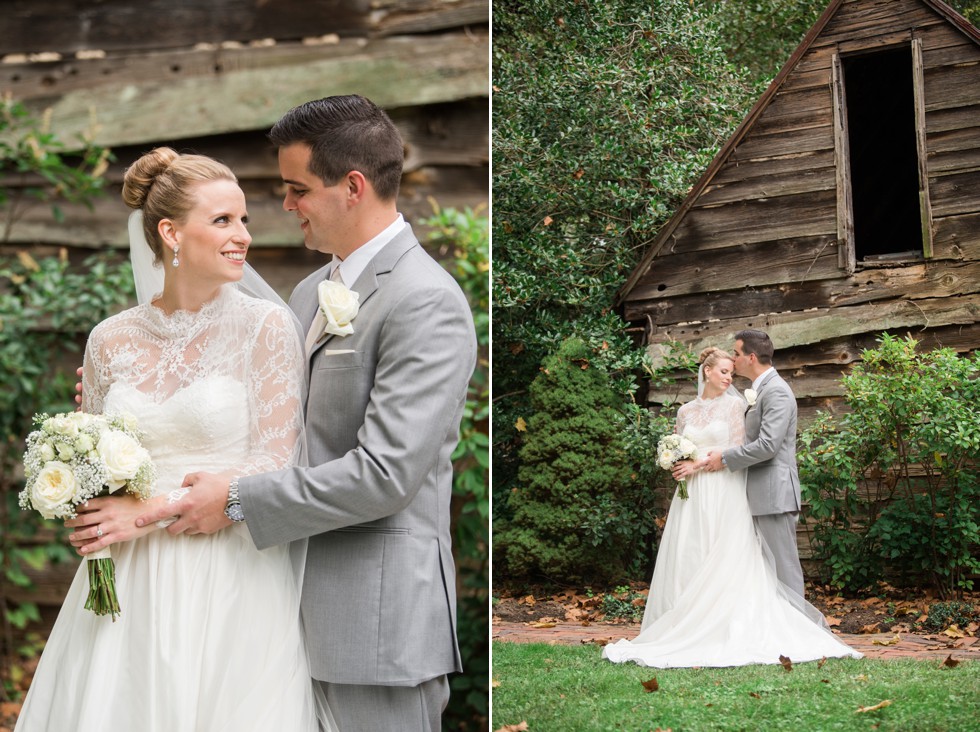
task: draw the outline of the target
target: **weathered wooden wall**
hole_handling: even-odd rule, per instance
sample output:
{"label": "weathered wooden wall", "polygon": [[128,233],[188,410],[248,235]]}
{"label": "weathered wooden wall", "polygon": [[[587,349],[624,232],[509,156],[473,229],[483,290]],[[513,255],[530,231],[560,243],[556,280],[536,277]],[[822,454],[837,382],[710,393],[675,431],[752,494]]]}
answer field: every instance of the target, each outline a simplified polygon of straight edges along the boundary
{"label": "weathered wooden wall", "polygon": [[[696,352],[710,345],[731,348],[737,330],[755,327],[769,332],[777,348],[775,364],[797,394],[801,425],[806,425],[818,411],[842,410],[840,376],[883,331],[915,335],[926,349],[944,345],[968,353],[980,345],[980,33],[961,26],[921,0],[844,0],[822,28],[818,24],[719,154],[619,293],[624,317],[643,331],[655,360],[666,342],[678,341]],[[879,48],[918,39],[922,49],[927,183],[931,210],[933,255],[918,261],[857,267],[851,274],[840,260],[839,180],[836,150],[832,61],[835,55]],[[650,391],[651,405],[692,399],[697,386],[690,379],[675,392]],[[807,547],[805,526],[800,529],[801,546]]]}
{"label": "weathered wooden wall", "polygon": [[[406,140],[406,164],[399,207],[420,234],[426,233],[417,221],[432,213],[432,199],[442,206],[479,208],[489,203],[489,4],[484,1],[409,0],[366,3],[350,0],[264,2],[228,0],[207,4],[153,0],[142,4],[113,0],[93,4],[45,0],[7,3],[0,36],[0,91],[24,102],[36,115],[46,115],[59,138],[73,142],[82,134],[112,149],[116,159],[108,171],[109,191],[92,209],[65,204],[65,222],[56,223],[45,206],[34,207],[12,228],[7,249],[28,247],[41,252],[67,245],[77,257],[85,250],[126,247],[126,209],[119,197],[124,169],[141,154],[158,145],[211,155],[226,162],[236,172],[247,195],[253,238],[252,263],[283,293],[322,260],[304,249],[295,219],[281,210],[282,192],[275,155],[264,134],[287,108],[330,94],[363,93],[389,111]],[[32,181],[7,177],[3,184],[17,187]]]}
{"label": "weathered wooden wall", "polygon": [[[746,327],[764,328],[773,336],[783,367],[792,366],[796,389],[805,397],[833,396],[834,378],[822,378],[822,367],[847,365],[859,357],[857,343],[873,346],[873,335],[883,330],[919,332],[931,344],[942,343],[966,352],[980,345],[977,323],[980,305],[980,46],[919,0],[896,0],[886,3],[847,1],[774,89],[742,134],[709,169],[706,181],[654,245],[658,250],[634,275],[623,294],[624,318],[645,325],[651,345],[678,339],[695,350],[711,345],[730,345],[733,332]],[[921,39],[923,49],[928,183],[933,215],[934,249],[932,259],[847,273],[838,262],[837,182],[831,84],[832,53],[869,49],[913,38]]]}

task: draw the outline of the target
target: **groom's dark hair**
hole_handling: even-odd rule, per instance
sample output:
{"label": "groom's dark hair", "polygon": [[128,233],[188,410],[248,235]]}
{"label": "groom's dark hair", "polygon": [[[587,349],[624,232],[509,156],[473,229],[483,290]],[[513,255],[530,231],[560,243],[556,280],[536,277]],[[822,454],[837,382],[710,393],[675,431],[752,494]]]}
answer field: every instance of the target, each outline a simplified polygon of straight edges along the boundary
{"label": "groom's dark hair", "polygon": [[735,340],[741,340],[743,345],[742,351],[744,355],[755,354],[759,363],[768,365],[772,363],[772,359],[774,352],[774,347],[768,334],[762,331],[753,329],[747,329],[738,332],[735,336]]}
{"label": "groom's dark hair", "polygon": [[271,129],[268,137],[277,148],[299,143],[308,144],[311,149],[310,171],[317,176],[327,185],[333,185],[353,169],[361,172],[370,183],[381,200],[388,201],[397,198],[404,160],[404,144],[397,129],[387,114],[379,107],[365,97],[357,95],[327,97],[302,104],[288,111]]}

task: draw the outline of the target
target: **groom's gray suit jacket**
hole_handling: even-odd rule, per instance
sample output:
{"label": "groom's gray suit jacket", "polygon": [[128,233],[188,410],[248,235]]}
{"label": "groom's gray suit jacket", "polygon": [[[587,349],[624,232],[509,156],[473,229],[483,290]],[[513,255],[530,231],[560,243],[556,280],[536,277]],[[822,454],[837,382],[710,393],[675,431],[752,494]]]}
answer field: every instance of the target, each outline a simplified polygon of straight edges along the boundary
{"label": "groom's gray suit jacket", "polygon": [[724,451],[725,464],[732,471],[747,469],[747,494],[751,513],[755,516],[799,511],[801,503],[800,485],[796,459],[797,406],[795,397],[789,385],[773,370],[765,378],[758,388],[756,404],[748,408],[745,417],[746,440],[743,445]]}
{"label": "groom's gray suit jacket", "polygon": [[[450,534],[450,507],[453,473],[451,461],[476,355],[475,325],[465,296],[451,276],[423,250],[408,225],[374,257],[351,289],[359,293],[360,305],[351,336],[327,336],[312,351],[306,425],[310,466],[243,478],[239,486],[248,529],[259,549],[310,536],[302,598],[302,611],[313,677],[331,683],[408,686],[461,669],[455,634],[455,577]],[[317,309],[317,285],[328,276],[325,266],[298,284],[289,303],[307,330]]]}

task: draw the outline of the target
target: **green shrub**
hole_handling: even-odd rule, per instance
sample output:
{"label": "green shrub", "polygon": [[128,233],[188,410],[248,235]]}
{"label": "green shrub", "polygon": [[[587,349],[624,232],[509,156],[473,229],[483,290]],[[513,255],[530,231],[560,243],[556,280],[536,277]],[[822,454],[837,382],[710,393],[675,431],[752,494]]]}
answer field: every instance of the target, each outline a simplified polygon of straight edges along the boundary
{"label": "green shrub", "polygon": [[631,489],[632,482],[623,439],[623,416],[616,408],[619,401],[604,371],[593,364],[594,352],[580,339],[568,339],[552,357],[546,358],[530,390],[532,413],[526,425],[527,434],[521,452],[520,479],[510,499],[513,516],[496,536],[495,554],[514,578],[546,577],[553,580],[594,582],[601,585],[624,576],[633,545],[644,525],[639,516],[645,501]]}
{"label": "green shrub", "polygon": [[836,418],[823,413],[801,436],[800,465],[805,500],[809,503],[818,555],[826,564],[828,578],[835,586],[857,591],[885,578],[886,574],[914,582],[924,579],[945,598],[973,588],[972,578],[980,569],[976,548],[980,540],[980,483],[976,471],[980,458],[980,354],[962,358],[949,348],[918,354],[916,341],[911,336],[903,340],[884,334],[877,349],[866,350],[850,374],[842,378],[846,402],[851,411]]}
{"label": "green shrub", "polygon": [[487,604],[489,592],[489,365],[487,355],[489,340],[489,223],[487,217],[470,209],[441,208],[433,202],[434,214],[422,223],[430,227],[429,243],[438,249],[435,255],[452,262],[452,272],[466,294],[472,310],[479,349],[477,366],[470,383],[467,402],[460,428],[460,441],[453,456],[455,474],[453,488],[453,548],[459,572],[458,614],[457,635],[465,672],[451,676],[451,698],[443,718],[445,728],[457,730],[484,729],[489,715],[489,656]]}
{"label": "green shrub", "polygon": [[927,628],[935,632],[940,632],[953,625],[957,625],[961,630],[976,620],[980,620],[980,613],[969,603],[954,600],[953,601],[934,603],[929,607],[928,616],[924,623]]}

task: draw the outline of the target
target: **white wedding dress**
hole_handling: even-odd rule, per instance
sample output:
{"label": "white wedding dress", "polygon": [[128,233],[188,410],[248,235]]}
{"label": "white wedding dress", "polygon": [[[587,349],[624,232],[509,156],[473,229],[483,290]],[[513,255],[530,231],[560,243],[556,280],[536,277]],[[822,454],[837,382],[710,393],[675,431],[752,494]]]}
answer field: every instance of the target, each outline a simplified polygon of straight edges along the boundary
{"label": "white wedding dress", "polygon": [[[84,564],[76,575],[44,651],[16,728],[17,732],[243,732],[317,732],[319,699],[315,699],[301,632],[297,568],[302,561],[284,545],[257,551],[245,525],[238,524],[211,535],[170,535],[164,529],[112,547],[121,614],[115,621],[83,609],[89,585]],[[225,286],[218,297],[196,313],[180,311],[169,317],[153,305],[143,304],[104,321],[93,330],[86,352],[84,386],[85,411],[136,415],[158,472],[155,494],[166,494],[179,487],[185,474],[196,471],[250,473],[282,468],[298,460],[301,442],[304,365],[297,332],[283,309]]]}
{"label": "white wedding dress", "polygon": [[[745,472],[722,471],[697,473],[688,482],[689,499],[673,498],[658,554],[640,634],[635,638],[604,646],[603,657],[614,662],[631,662],[650,667],[724,667],[754,664],[778,664],[782,655],[797,663],[829,657],[862,657],[830,632],[818,611],[776,580],[774,565],[755,532],[745,490]],[[676,430],[697,444],[700,457],[741,443],[744,439],[744,400],[726,393],[716,399],[698,399],[680,407]]]}

